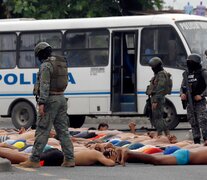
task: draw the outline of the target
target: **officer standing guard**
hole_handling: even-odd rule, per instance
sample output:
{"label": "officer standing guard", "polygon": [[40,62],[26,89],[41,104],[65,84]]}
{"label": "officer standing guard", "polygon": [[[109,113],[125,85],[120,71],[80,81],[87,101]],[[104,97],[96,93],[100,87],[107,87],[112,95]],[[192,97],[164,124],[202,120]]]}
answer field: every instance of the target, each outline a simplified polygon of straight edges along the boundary
{"label": "officer standing guard", "polygon": [[[194,140],[194,143],[200,144],[201,142],[201,134],[202,134],[204,142],[204,145],[207,145],[207,119],[206,102],[205,95],[206,97],[207,79],[207,70],[202,68],[200,55],[199,55],[195,53],[189,55],[187,59],[187,67],[188,69],[183,73],[186,73],[186,81],[184,78],[181,87],[181,91],[180,96],[182,101],[186,101],[187,103],[187,118],[191,126]],[[201,132],[200,131],[201,128]]]}
{"label": "officer standing guard", "polygon": [[156,128],[158,137],[159,136],[162,135],[163,130],[165,134],[169,138],[170,136],[170,132],[167,125],[165,120],[163,118],[164,109],[165,99],[165,95],[169,93],[168,87],[166,87],[168,83],[168,77],[169,79],[171,75],[164,70],[163,68],[163,64],[162,60],[158,57],[152,57],[154,58],[150,59],[149,64],[151,67],[154,73],[154,77],[150,80],[150,84],[151,85],[147,86],[147,90],[146,93],[149,97],[150,95],[152,115],[151,120],[152,125]]}
{"label": "officer standing guard", "polygon": [[27,161],[20,163],[21,166],[31,168],[36,168],[40,167],[40,155],[48,141],[50,131],[53,124],[57,135],[57,136],[61,143],[61,147],[64,155],[64,160],[61,166],[68,167],[73,167],[75,166],[73,145],[69,137],[68,124],[67,108],[67,104],[66,99],[63,94],[67,86],[68,82],[68,77],[67,64],[65,58],[59,56],[55,56],[51,55],[52,51],[51,46],[45,42],[41,42],[36,45],[35,50],[35,56],[37,56],[41,63],[38,76],[39,76],[37,81],[34,87],[34,93],[37,97],[37,103],[39,107],[39,110],[37,118],[37,126],[35,134],[35,140],[31,156]]}

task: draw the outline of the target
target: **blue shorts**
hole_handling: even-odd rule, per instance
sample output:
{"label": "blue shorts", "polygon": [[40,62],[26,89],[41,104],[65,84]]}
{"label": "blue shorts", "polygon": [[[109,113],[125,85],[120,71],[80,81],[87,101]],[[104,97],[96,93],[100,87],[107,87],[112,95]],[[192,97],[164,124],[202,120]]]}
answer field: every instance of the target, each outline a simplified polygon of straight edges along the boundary
{"label": "blue shorts", "polygon": [[163,153],[165,155],[171,154],[178,150],[179,149],[181,149],[179,147],[175,146],[168,146],[170,147],[166,147]]}
{"label": "blue shorts", "polygon": [[189,164],[190,158],[190,154],[189,150],[181,149],[178,150],[171,154],[173,156],[176,158],[176,161],[178,165],[184,165]]}

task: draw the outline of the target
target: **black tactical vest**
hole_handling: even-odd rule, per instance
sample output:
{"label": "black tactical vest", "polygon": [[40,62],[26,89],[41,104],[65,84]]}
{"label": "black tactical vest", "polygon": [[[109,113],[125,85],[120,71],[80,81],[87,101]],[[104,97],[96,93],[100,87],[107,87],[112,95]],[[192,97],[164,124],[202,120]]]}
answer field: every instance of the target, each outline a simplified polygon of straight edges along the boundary
{"label": "black tactical vest", "polygon": [[68,76],[67,63],[64,57],[58,56],[53,56],[48,58],[47,62],[50,62],[52,64],[53,68],[53,73],[51,75],[50,88],[50,92],[64,92],[68,84]]}
{"label": "black tactical vest", "polygon": [[195,72],[191,73],[188,74],[188,82],[192,89],[192,96],[199,95],[201,95],[204,91],[206,88],[206,84],[204,79],[202,75],[202,71],[205,69],[202,69]]}

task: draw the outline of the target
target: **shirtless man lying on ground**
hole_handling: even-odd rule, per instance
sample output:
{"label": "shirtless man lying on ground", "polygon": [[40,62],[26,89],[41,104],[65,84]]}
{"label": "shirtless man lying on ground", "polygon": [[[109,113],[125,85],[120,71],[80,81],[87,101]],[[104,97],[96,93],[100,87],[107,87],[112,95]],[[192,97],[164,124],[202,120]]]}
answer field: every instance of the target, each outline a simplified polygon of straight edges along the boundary
{"label": "shirtless man lying on ground", "polygon": [[155,154],[146,154],[137,152],[133,152],[128,150],[124,150],[122,151],[122,155],[120,163],[121,164],[124,166],[126,161],[127,162],[140,163],[140,162],[148,164],[159,165],[202,165],[207,164],[207,147],[201,146],[203,147],[194,148],[189,150],[185,149],[180,149],[169,155]]}
{"label": "shirtless man lying on ground", "polygon": [[[35,138],[35,130],[30,129],[26,130],[23,128],[21,128],[20,132],[13,133],[11,134],[7,134],[3,136],[7,136],[5,138],[5,140],[11,139],[14,140],[22,139],[29,140],[34,140]],[[54,132],[56,131],[52,130],[50,132],[50,137],[54,137],[56,133]],[[1,135],[2,138],[3,135],[2,135]]]}
{"label": "shirtless man lying on ground", "polygon": [[[99,163],[106,166],[114,166],[116,163],[116,154],[113,150],[113,152],[105,153],[105,155],[102,153],[98,151],[94,150],[87,150],[87,149],[83,151],[76,151],[74,152],[75,158],[75,162],[76,166],[87,166],[94,165],[98,163]],[[11,161],[12,164],[18,164],[27,160],[29,156],[29,154],[28,153],[20,152],[16,150],[5,148],[0,147],[0,157],[5,158],[6,158]],[[49,151],[42,154],[40,159],[43,160],[48,161],[52,161],[54,167],[55,166],[60,166],[63,161],[64,155],[63,157],[63,153],[60,150],[56,149],[54,149]],[[55,164],[54,165],[56,156],[59,159],[56,159],[57,163]],[[39,165],[31,168],[38,168],[41,166]],[[47,166],[47,162],[45,162],[46,164]]]}

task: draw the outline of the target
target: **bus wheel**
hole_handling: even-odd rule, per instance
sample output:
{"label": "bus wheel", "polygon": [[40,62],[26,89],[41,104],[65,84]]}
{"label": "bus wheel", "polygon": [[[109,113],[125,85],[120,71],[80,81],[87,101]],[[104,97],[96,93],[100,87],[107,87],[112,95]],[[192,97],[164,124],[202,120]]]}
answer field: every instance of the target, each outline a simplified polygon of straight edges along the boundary
{"label": "bus wheel", "polygon": [[22,127],[26,128],[26,129],[30,127],[34,124],[35,120],[35,113],[33,108],[29,103],[25,102],[18,102],[13,108],[11,114],[12,122],[15,127],[15,128],[20,129]]}
{"label": "bus wheel", "polygon": [[171,129],[175,129],[179,123],[179,119],[177,115],[176,110],[173,104],[168,100],[167,99],[165,104],[164,111],[164,119],[166,120],[168,128]]}
{"label": "bus wheel", "polygon": [[77,115],[68,115],[70,123],[70,127],[75,128],[79,128],[84,124],[85,120],[85,116]]}

